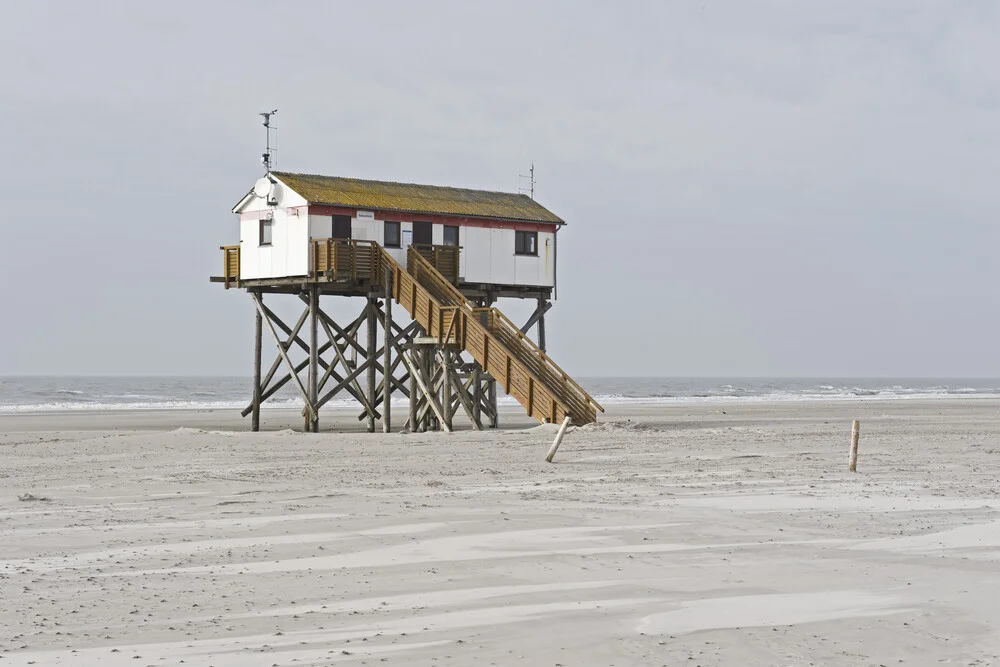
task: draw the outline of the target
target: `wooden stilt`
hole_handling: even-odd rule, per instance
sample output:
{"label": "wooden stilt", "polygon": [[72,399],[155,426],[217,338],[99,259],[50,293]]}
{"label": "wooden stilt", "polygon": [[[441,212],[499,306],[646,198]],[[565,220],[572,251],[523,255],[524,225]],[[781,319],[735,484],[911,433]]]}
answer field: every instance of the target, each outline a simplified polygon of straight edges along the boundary
{"label": "wooden stilt", "polygon": [[319,297],[318,286],[314,285],[310,288],[309,295],[310,327],[309,361],[308,380],[309,400],[314,409],[311,416],[307,410],[306,423],[306,431],[318,432],[318,412],[315,408],[318,398],[319,355],[318,351]]}
{"label": "wooden stilt", "polygon": [[451,348],[446,347],[442,347],[441,352],[443,374],[442,397],[441,403],[443,408],[443,416],[444,426],[446,431],[451,431],[453,426],[453,422],[452,418],[453,414],[452,403],[453,399],[452,384],[453,375],[452,360],[453,357]]}
{"label": "wooden stilt", "polygon": [[[410,432],[413,433],[419,432],[419,425],[417,419],[418,395],[418,387],[415,375],[412,368],[408,368],[410,385],[409,388],[410,393],[409,397],[408,426]],[[414,352],[416,347],[412,343],[405,349],[397,352],[402,358],[408,353]],[[422,329],[418,326],[416,330],[415,338],[422,335]]]}
{"label": "wooden stilt", "polygon": [[[377,297],[370,294],[368,300],[367,341],[366,359],[368,363],[367,374],[367,397],[369,406],[374,404],[376,388],[376,367],[375,363],[376,351],[377,328],[376,321]],[[368,420],[368,432],[375,433],[375,415],[369,411]]]}
{"label": "wooden stilt", "polygon": [[499,428],[499,423],[497,403],[496,380],[491,377],[488,383],[488,400],[492,413],[490,417],[490,424],[491,428]]}
{"label": "wooden stilt", "polygon": [[261,381],[262,341],[262,332],[263,318],[261,312],[255,308],[255,332],[254,355],[253,388],[251,430],[255,432],[260,431],[260,416],[261,396],[262,392]]}
{"label": "wooden stilt", "polygon": [[538,329],[537,333],[538,339],[538,346],[542,352],[546,352],[546,341],[545,318],[545,313],[548,309],[546,306],[547,302],[546,298],[540,297],[538,301],[538,308],[537,310],[540,314],[538,318],[537,325]]}
{"label": "wooden stilt", "polygon": [[481,367],[477,361],[471,375],[473,379],[472,386],[473,393],[472,397],[473,411],[472,416],[474,423],[478,424],[481,430],[482,426],[482,374]]}
{"label": "wooden stilt", "polygon": [[383,327],[384,331],[384,348],[382,394],[383,400],[382,415],[383,433],[391,433],[391,408],[392,380],[393,372],[391,362],[391,352],[393,340],[392,327],[392,273],[387,273],[385,283],[385,299]]}
{"label": "wooden stilt", "polygon": [[[497,406],[496,381],[491,374],[489,375],[486,384],[486,399],[490,418],[489,422],[490,428],[498,428],[499,424]],[[493,306],[496,301],[496,297],[488,293],[486,297],[482,300],[482,307],[488,308]],[[483,311],[480,315],[481,323],[487,327],[487,314]]]}

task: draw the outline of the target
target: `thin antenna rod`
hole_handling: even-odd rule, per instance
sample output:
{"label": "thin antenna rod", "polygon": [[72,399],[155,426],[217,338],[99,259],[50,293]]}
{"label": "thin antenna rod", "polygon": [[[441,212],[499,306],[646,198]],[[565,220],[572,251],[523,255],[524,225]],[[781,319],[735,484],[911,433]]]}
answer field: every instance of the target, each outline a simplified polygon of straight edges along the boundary
{"label": "thin antenna rod", "polygon": [[[533,160],[530,165],[529,175],[519,175],[519,179],[525,178],[529,179],[529,186],[528,190],[530,198],[534,199],[535,184],[534,171],[534,165]],[[519,192],[524,193],[525,189],[519,186]]]}
{"label": "thin antenna rod", "polygon": [[263,116],[263,126],[265,127],[266,143],[266,151],[262,155],[261,160],[266,172],[270,172],[272,167],[272,153],[278,152],[276,150],[271,148],[270,141],[270,133],[271,129],[270,120],[271,116],[276,114],[278,110],[276,109],[269,112],[263,112],[258,115]]}

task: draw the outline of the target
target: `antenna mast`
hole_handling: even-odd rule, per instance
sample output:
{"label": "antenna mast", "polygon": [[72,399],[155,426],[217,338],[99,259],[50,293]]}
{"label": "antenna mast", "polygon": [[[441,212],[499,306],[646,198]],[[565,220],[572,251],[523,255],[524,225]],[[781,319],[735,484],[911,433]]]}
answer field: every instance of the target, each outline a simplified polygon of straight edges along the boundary
{"label": "antenna mast", "polygon": [[266,141],[266,150],[262,155],[261,160],[266,172],[270,172],[272,167],[272,153],[278,152],[270,144],[270,130],[271,132],[270,118],[278,112],[277,108],[269,112],[263,112],[258,115],[263,116],[263,126],[265,127]]}
{"label": "antenna mast", "polygon": [[[534,173],[534,166],[533,161],[530,163],[529,175],[519,175],[519,179],[523,179],[525,178],[529,179],[529,187],[527,188],[530,198],[534,199],[535,182]],[[525,188],[519,186],[519,192],[523,193],[525,192]]]}

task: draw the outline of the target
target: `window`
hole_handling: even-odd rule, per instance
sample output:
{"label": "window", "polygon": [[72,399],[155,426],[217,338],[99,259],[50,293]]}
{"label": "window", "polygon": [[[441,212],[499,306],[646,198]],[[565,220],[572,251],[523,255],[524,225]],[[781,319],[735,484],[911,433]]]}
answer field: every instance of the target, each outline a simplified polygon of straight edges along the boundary
{"label": "window", "polygon": [[432,227],[432,223],[428,222],[413,222],[413,243],[420,245],[429,245],[433,244]]}
{"label": "window", "polygon": [[453,226],[445,225],[443,228],[443,244],[450,246],[459,246],[459,226]]}
{"label": "window", "polygon": [[273,227],[273,218],[259,219],[259,246],[268,246],[272,245]]}
{"label": "window", "polygon": [[352,224],[351,216],[345,215],[334,215],[332,218],[332,229],[331,238],[338,239],[351,239],[352,237],[351,230]]}
{"label": "window", "polygon": [[384,224],[384,239],[383,246],[387,248],[397,248],[401,247],[400,240],[400,222],[385,221]]}
{"label": "window", "polygon": [[538,252],[537,239],[537,232],[515,231],[515,254],[522,255],[530,255],[537,256]]}

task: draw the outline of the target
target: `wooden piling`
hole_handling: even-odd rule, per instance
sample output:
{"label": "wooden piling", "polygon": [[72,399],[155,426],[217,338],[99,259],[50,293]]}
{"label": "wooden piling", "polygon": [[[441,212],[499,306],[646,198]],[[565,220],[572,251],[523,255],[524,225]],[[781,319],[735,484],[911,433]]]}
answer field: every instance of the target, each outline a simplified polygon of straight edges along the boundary
{"label": "wooden piling", "polygon": [[473,421],[477,424],[481,425],[482,405],[482,373],[480,364],[476,361],[472,372],[473,378],[472,388],[473,390],[472,398],[473,406]]}
{"label": "wooden piling", "polygon": [[539,297],[538,302],[538,310],[542,313],[538,319],[537,324],[538,347],[543,352],[547,352],[546,341],[545,316],[544,314],[546,309],[546,299],[543,297]]}
{"label": "wooden piling", "polygon": [[497,399],[496,380],[491,376],[488,382],[487,392],[487,396],[492,412],[490,420],[490,428],[499,428],[499,417],[497,405]]}
{"label": "wooden piling", "polygon": [[409,431],[412,433],[418,432],[417,417],[418,387],[416,379],[416,375],[411,368],[409,372],[410,377],[409,382],[410,384],[408,420],[409,424]]}
{"label": "wooden piling", "polygon": [[548,453],[546,459],[547,463],[552,463],[554,457],[564,436],[570,421],[570,417],[566,416],[563,421]]}
{"label": "wooden piling", "polygon": [[858,453],[860,428],[860,424],[859,420],[855,419],[852,424],[852,428],[849,463],[849,472],[856,472]]}
{"label": "wooden piling", "polygon": [[[375,362],[377,333],[376,329],[377,323],[377,297],[370,294],[368,298],[367,327],[367,343],[366,360],[370,361],[367,370],[367,399],[370,406],[374,406],[376,389],[376,367]],[[370,411],[368,415],[368,432],[375,433],[375,415]]]}
{"label": "wooden piling", "polygon": [[382,413],[383,433],[391,433],[391,405],[392,382],[391,351],[393,341],[392,330],[392,295],[393,291],[392,284],[393,275],[390,271],[385,277],[384,335],[383,380],[383,386],[382,390],[383,396]]}
{"label": "wooden piling", "polygon": [[261,385],[262,341],[263,318],[261,312],[255,308],[255,333],[254,354],[253,387],[251,430],[257,433],[260,429],[260,418],[261,394],[262,390]]}
{"label": "wooden piling", "polygon": [[453,355],[451,349],[447,347],[442,347],[441,352],[443,366],[442,370],[443,376],[442,398],[441,402],[443,413],[443,418],[445,430],[451,432],[453,424],[452,417],[453,413],[452,411],[453,391],[452,387],[453,371]]}
{"label": "wooden piling", "polygon": [[318,286],[313,285],[310,289],[309,296],[310,342],[308,376],[308,388],[309,400],[314,409],[311,413],[308,409],[305,414],[306,426],[306,431],[318,432],[319,428],[318,417],[318,412],[315,408],[318,402],[318,367],[319,355],[318,351],[319,305],[319,293]]}

